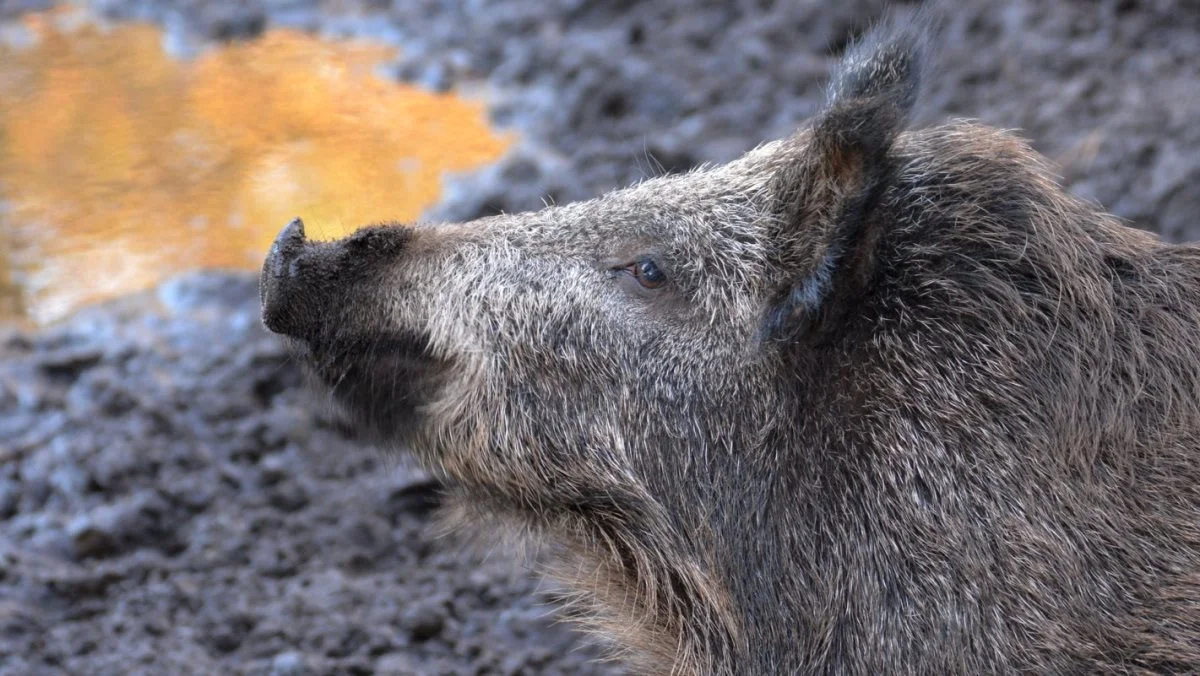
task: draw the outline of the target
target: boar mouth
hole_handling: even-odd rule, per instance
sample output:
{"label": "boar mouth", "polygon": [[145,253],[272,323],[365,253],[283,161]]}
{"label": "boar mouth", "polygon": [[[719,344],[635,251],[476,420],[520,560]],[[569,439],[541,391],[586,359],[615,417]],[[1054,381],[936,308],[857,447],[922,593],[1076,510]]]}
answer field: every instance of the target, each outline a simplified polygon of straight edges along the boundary
{"label": "boar mouth", "polygon": [[419,334],[406,332],[379,336],[361,336],[325,342],[293,341],[293,352],[302,360],[339,407],[369,434],[390,438],[407,436],[420,422],[422,408],[436,398],[445,370],[445,364],[429,355],[429,339]]}

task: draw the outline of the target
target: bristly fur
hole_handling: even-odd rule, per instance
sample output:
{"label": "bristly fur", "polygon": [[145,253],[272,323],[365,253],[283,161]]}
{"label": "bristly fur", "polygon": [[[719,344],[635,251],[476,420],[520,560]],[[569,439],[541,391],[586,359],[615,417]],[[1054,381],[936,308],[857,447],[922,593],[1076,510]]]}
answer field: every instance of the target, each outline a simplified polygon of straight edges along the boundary
{"label": "bristly fur", "polygon": [[[268,326],[289,335],[344,406],[388,441],[405,445],[455,487],[451,517],[474,530],[540,544],[545,570],[576,590],[567,611],[619,646],[629,668],[642,673],[1196,673],[1200,665],[1200,246],[1163,244],[1065,193],[1037,154],[1011,134],[961,120],[921,130],[907,129],[923,69],[923,23],[894,24],[851,49],[822,114],[792,137],[762,146],[729,164],[653,179],[594,200],[470,223],[371,228],[338,243],[309,243],[293,228],[262,278]],[[653,259],[668,281],[654,289],[641,287],[627,268],[645,258]]]}

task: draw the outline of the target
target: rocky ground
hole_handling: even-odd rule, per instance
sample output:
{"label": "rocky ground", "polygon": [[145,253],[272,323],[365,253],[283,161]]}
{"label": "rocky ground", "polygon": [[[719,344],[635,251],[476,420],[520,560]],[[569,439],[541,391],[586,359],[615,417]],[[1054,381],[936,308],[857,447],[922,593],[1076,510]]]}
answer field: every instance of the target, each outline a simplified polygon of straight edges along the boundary
{"label": "rocky ground", "polygon": [[[44,331],[0,334],[0,674],[613,673],[620,665],[590,665],[594,652],[540,603],[539,583],[501,554],[485,558],[429,529],[437,488],[401,460],[385,458],[321,415],[277,342],[259,328],[254,281],[246,276],[207,273],[174,280],[151,294],[93,308]],[[172,45],[203,46],[217,40],[250,38],[271,25],[300,26],[332,35],[368,35],[402,45],[394,76],[436,89],[484,84],[496,124],[517,128],[525,140],[496,166],[453,180],[431,218],[461,219],[581,198],[648,175],[729,158],[762,140],[785,134],[817,108],[827,70],[855,33],[879,14],[883,3],[870,0],[759,2],[524,0],[246,0],[92,0],[98,11],[113,17],[161,22]],[[921,119],[963,115],[1022,130],[1039,149],[1060,163],[1067,186],[1136,224],[1175,240],[1200,238],[1200,4],[1157,0],[963,2],[955,2]],[[46,3],[0,0],[0,16]]]}

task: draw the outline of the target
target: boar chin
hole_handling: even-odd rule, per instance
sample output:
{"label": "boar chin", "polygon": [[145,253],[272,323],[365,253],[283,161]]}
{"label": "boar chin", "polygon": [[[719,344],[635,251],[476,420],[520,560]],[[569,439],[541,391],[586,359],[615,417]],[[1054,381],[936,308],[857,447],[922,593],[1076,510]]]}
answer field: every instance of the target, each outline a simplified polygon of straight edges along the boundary
{"label": "boar chin", "polygon": [[309,369],[343,414],[355,423],[355,427],[380,440],[407,439],[422,422],[424,408],[435,399],[446,369],[445,365],[429,356],[427,339],[415,333],[397,333],[385,336],[353,338],[321,343],[293,341],[293,352]]}

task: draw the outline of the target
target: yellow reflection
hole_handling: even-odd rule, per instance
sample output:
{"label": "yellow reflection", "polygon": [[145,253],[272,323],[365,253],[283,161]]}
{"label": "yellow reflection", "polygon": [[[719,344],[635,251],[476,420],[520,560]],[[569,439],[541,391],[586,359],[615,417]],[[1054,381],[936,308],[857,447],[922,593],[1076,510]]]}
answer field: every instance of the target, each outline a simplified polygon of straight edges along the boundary
{"label": "yellow reflection", "polygon": [[206,52],[191,62],[177,62],[162,52],[162,33],[153,26],[130,24],[107,27],[85,21],[64,21],[72,16],[60,11],[25,17],[23,38],[0,46],[0,308],[21,306],[35,322],[51,321],[88,302],[150,286],[167,275],[195,266],[256,268],[275,233],[292,216],[302,216],[314,237],[337,237],[370,222],[414,219],[437,199],[443,172],[468,170],[498,158],[509,142],[489,131],[481,104],[396,85],[373,75],[373,69],[393,55],[391,48],[365,43],[324,41],[299,32],[275,29],[256,40]]}

